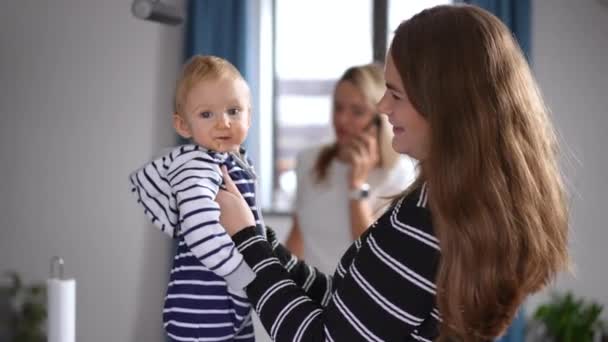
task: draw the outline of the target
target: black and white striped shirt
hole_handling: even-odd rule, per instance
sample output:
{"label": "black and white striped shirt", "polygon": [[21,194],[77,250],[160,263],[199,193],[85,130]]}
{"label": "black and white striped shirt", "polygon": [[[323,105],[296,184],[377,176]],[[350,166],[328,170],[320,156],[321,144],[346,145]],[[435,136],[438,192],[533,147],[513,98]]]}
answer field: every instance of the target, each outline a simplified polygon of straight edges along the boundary
{"label": "black and white striped shirt", "polygon": [[130,179],[133,191],[146,216],[161,230],[178,241],[164,304],[163,319],[166,332],[172,341],[214,341],[253,340],[253,330],[250,317],[251,307],[242,289],[256,276],[236,248],[233,242],[219,222],[220,210],[215,198],[223,182],[220,166],[225,166],[240,192],[248,203],[258,225],[258,233],[263,235],[262,222],[256,206],[254,180],[250,173],[241,167],[251,167],[245,155],[245,151],[241,149],[241,156],[245,161],[238,159],[238,155],[214,152],[195,145],[183,145],[156,159],[131,174]]}
{"label": "black and white striped shirt", "polygon": [[220,166],[225,165],[240,191],[250,206],[255,217],[259,220],[255,199],[253,180],[237,165],[230,154],[211,151],[197,145],[181,145],[163,156],[152,161],[130,175],[132,190],[137,196],[138,203],[142,205],[145,213],[156,226],[169,235],[184,240],[189,249],[207,269],[222,277],[235,289],[241,289],[252,280],[253,274],[242,262],[242,256],[235,251],[234,244],[219,222],[220,208],[214,199],[223,182]]}
{"label": "black and white striped shirt", "polygon": [[436,294],[435,279],[440,257],[439,243],[433,232],[430,213],[427,208],[427,189],[423,186],[397,202],[356,241],[351,246],[343,256],[333,277],[325,275],[295,258],[283,247],[277,243],[272,233],[268,234],[268,241],[257,235],[252,227],[243,230],[233,237],[237,247],[256,274],[256,278],[247,288],[247,294],[262,322],[273,340],[280,341],[430,341],[437,337],[440,319],[435,300]]}

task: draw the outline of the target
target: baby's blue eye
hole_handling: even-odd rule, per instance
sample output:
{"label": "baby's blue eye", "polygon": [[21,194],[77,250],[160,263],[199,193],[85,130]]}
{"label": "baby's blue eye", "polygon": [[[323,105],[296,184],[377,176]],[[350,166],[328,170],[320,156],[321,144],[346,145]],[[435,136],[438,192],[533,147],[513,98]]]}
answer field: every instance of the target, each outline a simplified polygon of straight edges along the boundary
{"label": "baby's blue eye", "polygon": [[201,117],[206,118],[211,118],[213,115],[213,113],[208,111],[204,111],[206,112],[201,112],[200,115]]}
{"label": "baby's blue eye", "polygon": [[238,108],[232,108],[228,109],[227,113],[230,115],[236,115],[240,114],[240,109]]}

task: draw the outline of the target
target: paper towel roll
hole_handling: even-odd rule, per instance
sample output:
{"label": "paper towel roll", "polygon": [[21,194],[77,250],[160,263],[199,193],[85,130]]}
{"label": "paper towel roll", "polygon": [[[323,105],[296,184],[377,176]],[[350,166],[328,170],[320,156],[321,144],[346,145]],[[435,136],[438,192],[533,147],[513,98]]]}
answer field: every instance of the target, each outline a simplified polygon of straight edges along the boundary
{"label": "paper towel roll", "polygon": [[75,342],[75,324],[76,318],[75,314],[76,306],[76,283],[74,279],[55,279],[47,279],[47,286],[48,316],[47,320],[48,328],[48,342]]}

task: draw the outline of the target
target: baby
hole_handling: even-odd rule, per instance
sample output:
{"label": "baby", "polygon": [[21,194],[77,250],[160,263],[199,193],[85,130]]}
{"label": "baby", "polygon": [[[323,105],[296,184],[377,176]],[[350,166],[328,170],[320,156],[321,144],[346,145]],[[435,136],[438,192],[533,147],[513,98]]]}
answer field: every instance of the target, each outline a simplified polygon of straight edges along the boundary
{"label": "baby", "polygon": [[253,211],[259,233],[265,235],[264,226],[256,204],[254,171],[241,146],[245,139],[251,122],[251,102],[249,88],[237,69],[227,61],[214,56],[195,56],[187,62],[177,83],[173,124],[178,134],[193,143],[178,147],[134,172],[129,178],[134,191],[148,218],[164,232],[178,240],[163,310],[164,325],[169,338],[176,341],[218,341],[231,340],[254,341],[253,328],[251,321],[251,308],[243,290],[255,276],[219,222],[220,208],[214,200],[223,182],[220,166],[224,166]]}

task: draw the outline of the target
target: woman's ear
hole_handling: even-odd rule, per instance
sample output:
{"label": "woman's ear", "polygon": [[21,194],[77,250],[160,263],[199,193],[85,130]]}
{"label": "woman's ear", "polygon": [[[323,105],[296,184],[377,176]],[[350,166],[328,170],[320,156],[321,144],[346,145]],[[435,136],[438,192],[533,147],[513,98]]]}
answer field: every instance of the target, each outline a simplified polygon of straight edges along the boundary
{"label": "woman's ear", "polygon": [[192,134],[189,126],[185,119],[179,114],[178,113],[174,113],[173,118],[173,124],[174,128],[179,135],[184,139],[188,139],[192,137]]}

